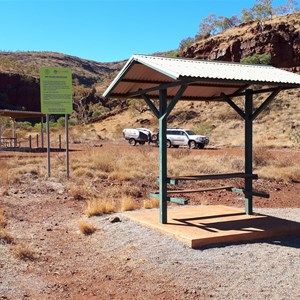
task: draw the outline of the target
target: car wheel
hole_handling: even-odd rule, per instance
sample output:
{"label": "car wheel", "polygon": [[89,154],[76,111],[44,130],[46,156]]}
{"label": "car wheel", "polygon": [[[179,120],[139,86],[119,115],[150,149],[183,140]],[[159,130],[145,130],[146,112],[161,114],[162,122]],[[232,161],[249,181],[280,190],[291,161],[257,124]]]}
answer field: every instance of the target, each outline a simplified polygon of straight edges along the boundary
{"label": "car wheel", "polygon": [[189,148],[193,149],[197,148],[197,145],[195,141],[190,141],[189,144]]}
{"label": "car wheel", "polygon": [[136,144],[136,140],[134,138],[130,138],[129,140],[129,144],[133,146],[137,145]]}
{"label": "car wheel", "polygon": [[170,140],[167,140],[167,148],[171,148],[172,145]]}
{"label": "car wheel", "polygon": [[158,140],[158,135],[157,134],[153,134],[151,138],[151,139],[153,142],[157,142]]}

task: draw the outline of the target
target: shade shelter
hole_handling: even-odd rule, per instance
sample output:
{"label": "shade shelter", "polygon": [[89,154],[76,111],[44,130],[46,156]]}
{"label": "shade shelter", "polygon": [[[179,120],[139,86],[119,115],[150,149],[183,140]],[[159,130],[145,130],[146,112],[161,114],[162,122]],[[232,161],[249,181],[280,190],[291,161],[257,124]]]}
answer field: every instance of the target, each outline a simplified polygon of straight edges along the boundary
{"label": "shade shelter", "polygon": [[[6,110],[1,110],[0,108],[0,146],[1,148],[3,142],[2,133],[2,117],[10,117],[13,121],[13,123],[12,138],[6,138],[6,140],[9,140],[9,144],[15,147],[17,143],[16,133],[15,128],[15,120],[19,118],[21,119],[30,118],[41,118],[41,122],[43,125],[43,118],[45,115],[39,112],[26,111]],[[41,128],[41,133],[43,137],[43,128]]]}
{"label": "shade shelter", "polygon": [[[232,178],[244,178],[244,189],[234,191],[245,194],[245,210],[248,215],[253,214],[253,196],[265,196],[261,193],[257,193],[253,189],[252,180],[258,178],[253,172],[253,121],[283,89],[300,88],[300,76],[296,74],[269,66],[253,65],[213,61],[140,55],[133,55],[104,93],[104,97],[120,97],[127,98],[132,97],[144,99],[159,121],[159,152],[160,158],[159,179],[160,223],[167,223],[167,201],[179,201],[168,196],[167,183],[175,183],[179,180],[198,180]],[[167,145],[166,140],[167,118],[179,100],[184,101],[206,101],[227,102],[245,121],[245,167],[243,173],[224,174],[196,175],[173,178],[167,177]],[[254,109],[253,104],[253,98],[254,94],[267,94],[266,98],[258,108]],[[243,107],[238,106],[233,99],[242,95],[245,99]],[[154,99],[159,99],[158,107],[155,106]],[[265,89],[256,86],[267,86]]]}

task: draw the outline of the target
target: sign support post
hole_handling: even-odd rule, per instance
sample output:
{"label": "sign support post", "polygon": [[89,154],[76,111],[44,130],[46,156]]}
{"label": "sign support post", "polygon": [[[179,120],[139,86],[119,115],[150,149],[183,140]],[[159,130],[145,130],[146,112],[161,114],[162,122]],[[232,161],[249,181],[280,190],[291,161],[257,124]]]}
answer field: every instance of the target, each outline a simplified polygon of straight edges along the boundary
{"label": "sign support post", "polygon": [[52,114],[61,115],[65,115],[65,119],[66,124],[65,128],[66,132],[66,175],[69,179],[69,152],[68,129],[68,115],[72,113],[73,109],[72,98],[72,74],[71,69],[67,68],[60,68],[44,67],[40,69],[41,104],[41,109],[42,113],[46,114],[47,122],[47,135],[48,143],[47,147],[48,157],[48,175],[50,178],[50,136],[49,115]]}
{"label": "sign support post", "polygon": [[65,125],[66,141],[66,175],[68,179],[69,177],[69,131],[68,124],[69,126],[68,117],[69,117],[68,114],[65,114]]}
{"label": "sign support post", "polygon": [[49,120],[49,116],[50,115],[46,114],[46,120],[47,136],[47,163],[48,177],[52,176],[51,175],[51,171],[50,158],[50,129]]}

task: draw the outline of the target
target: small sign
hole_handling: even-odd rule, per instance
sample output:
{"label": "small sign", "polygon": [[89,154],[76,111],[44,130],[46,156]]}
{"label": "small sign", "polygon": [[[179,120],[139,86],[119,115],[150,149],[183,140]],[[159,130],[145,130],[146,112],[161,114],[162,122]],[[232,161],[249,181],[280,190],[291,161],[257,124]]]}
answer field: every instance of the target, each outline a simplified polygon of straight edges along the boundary
{"label": "small sign", "polygon": [[40,69],[40,81],[41,103],[41,112],[45,114],[72,114],[73,109],[72,100],[72,74],[71,69],[67,68],[60,68],[44,67]]}

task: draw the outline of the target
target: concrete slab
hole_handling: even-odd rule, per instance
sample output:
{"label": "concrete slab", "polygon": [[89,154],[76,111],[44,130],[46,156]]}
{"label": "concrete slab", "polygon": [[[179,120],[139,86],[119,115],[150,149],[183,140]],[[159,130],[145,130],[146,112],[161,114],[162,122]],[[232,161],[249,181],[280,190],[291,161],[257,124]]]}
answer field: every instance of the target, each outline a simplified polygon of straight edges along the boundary
{"label": "concrete slab", "polygon": [[150,210],[136,211],[124,213],[128,218],[142,224],[160,231],[181,241],[192,248],[197,248],[209,245],[223,243],[229,243],[254,240],[275,237],[291,235],[300,235],[300,223],[295,222],[260,214],[255,214],[250,216],[245,214],[243,210],[237,208],[218,205],[201,206],[175,207],[168,208],[168,224],[159,224],[159,210]]}

